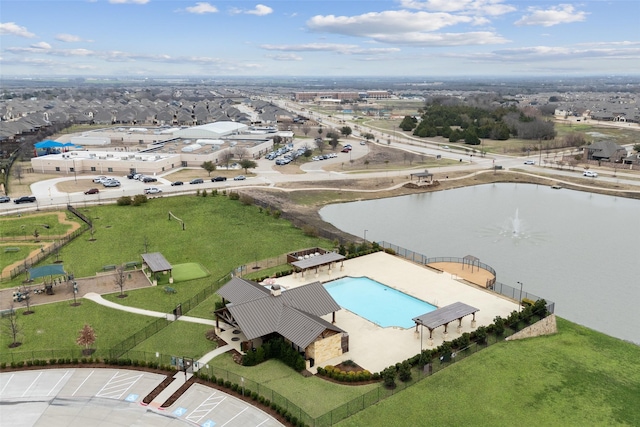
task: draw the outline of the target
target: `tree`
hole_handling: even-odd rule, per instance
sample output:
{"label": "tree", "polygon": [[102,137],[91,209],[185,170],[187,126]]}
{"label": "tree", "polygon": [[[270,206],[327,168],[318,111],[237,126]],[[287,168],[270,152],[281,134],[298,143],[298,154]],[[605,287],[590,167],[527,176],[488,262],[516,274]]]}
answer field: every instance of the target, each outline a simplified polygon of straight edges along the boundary
{"label": "tree", "polygon": [[322,153],[325,148],[326,144],[324,140],[321,138],[317,138],[315,141],[316,146],[319,152]]}
{"label": "tree", "polygon": [[93,353],[90,349],[91,345],[93,345],[97,337],[93,328],[89,325],[85,324],[79,332],[78,338],[76,340],[77,344],[84,347],[83,354],[87,355]]}
{"label": "tree", "polygon": [[330,140],[330,142],[329,143],[333,150],[335,150],[338,145],[339,142],[337,137],[334,135]]}
{"label": "tree", "polygon": [[22,330],[21,326],[18,321],[18,317],[12,301],[9,308],[2,317],[3,323],[3,332],[11,337],[12,341],[8,348],[14,348],[19,346],[23,343],[17,341],[20,335]]}
{"label": "tree", "polygon": [[416,126],[417,125],[417,121],[414,117],[410,116],[405,116],[399,125],[400,126],[398,127],[404,131],[409,131],[413,130]]}
{"label": "tree", "polygon": [[216,170],[216,165],[211,161],[205,161],[199,166],[204,169],[208,172],[208,176],[210,176],[212,172]]}
{"label": "tree", "polygon": [[14,164],[13,167],[12,167],[15,178],[18,179],[19,183],[20,185],[21,183],[21,179],[23,176],[23,169],[21,164]]}
{"label": "tree", "polygon": [[126,279],[125,270],[123,265],[118,265],[116,268],[116,272],[114,278],[114,282],[116,286],[120,288],[120,293],[119,298],[124,298],[127,296],[124,292],[124,287],[126,283]]}
{"label": "tree", "polygon": [[376,137],[371,133],[366,133],[362,135],[366,140],[372,140]]}
{"label": "tree", "polygon": [[255,168],[257,167],[257,163],[251,159],[242,159],[244,160],[240,160],[239,164],[245,171],[245,173],[247,173],[249,168]]}
{"label": "tree", "polygon": [[305,124],[301,126],[301,129],[305,136],[306,137],[309,133],[311,129],[311,127],[309,125]]}
{"label": "tree", "polygon": [[32,292],[31,287],[24,285],[20,288],[20,291],[23,297],[22,301],[24,304],[26,309],[23,313],[24,315],[28,315],[34,313],[31,309],[31,294]]}
{"label": "tree", "polygon": [[351,135],[352,134],[352,130],[351,127],[347,126],[343,126],[340,131],[343,136],[347,137]]}
{"label": "tree", "polygon": [[633,150],[637,152],[640,152],[640,144],[636,144],[633,146]]}
{"label": "tree", "polygon": [[233,158],[233,153],[228,149],[221,153],[218,160],[228,168],[229,164]]}
{"label": "tree", "polygon": [[249,151],[246,148],[242,147],[236,146],[233,151],[234,153],[234,157],[238,159],[238,160],[242,160],[249,155]]}

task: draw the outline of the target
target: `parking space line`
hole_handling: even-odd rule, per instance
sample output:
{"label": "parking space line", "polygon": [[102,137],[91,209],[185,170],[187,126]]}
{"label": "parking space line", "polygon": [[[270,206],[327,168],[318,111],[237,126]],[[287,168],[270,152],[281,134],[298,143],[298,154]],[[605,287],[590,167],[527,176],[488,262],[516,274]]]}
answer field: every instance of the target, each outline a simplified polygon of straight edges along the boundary
{"label": "parking space line", "polygon": [[72,394],[71,396],[75,396],[75,395],[88,379],[92,376],[95,371],[96,370],[92,370],[89,374],[76,389]]}
{"label": "parking space line", "polygon": [[266,419],[262,422],[256,425],[256,427],[258,427],[262,425],[263,424],[267,423],[269,420],[269,418]]}
{"label": "parking space line", "polygon": [[240,415],[249,408],[247,407],[246,407],[243,409],[238,413],[221,426],[222,427],[226,426],[228,424]]}
{"label": "parking space line", "polygon": [[36,378],[25,391],[22,395],[22,397],[23,397],[28,393],[31,388],[38,380],[43,373],[42,371],[41,371]]}
{"label": "parking space line", "polygon": [[64,374],[53,387],[47,395],[48,396],[50,396],[54,391],[59,384],[66,378],[67,374],[74,371],[69,371],[67,370]]}
{"label": "parking space line", "polygon": [[11,381],[15,374],[11,374],[11,375],[0,391],[0,397],[3,394],[5,389],[8,385],[10,381]]}
{"label": "parking space line", "polygon": [[214,396],[218,393],[214,393],[208,398],[204,401],[194,410],[186,417],[186,420],[191,421],[197,423],[214,409],[221,403],[226,399],[226,396]]}
{"label": "parking space line", "polygon": [[96,395],[96,397],[103,397],[108,398],[119,399],[144,375],[142,374],[132,377],[125,373],[123,373],[118,379],[118,371],[109,381]]}

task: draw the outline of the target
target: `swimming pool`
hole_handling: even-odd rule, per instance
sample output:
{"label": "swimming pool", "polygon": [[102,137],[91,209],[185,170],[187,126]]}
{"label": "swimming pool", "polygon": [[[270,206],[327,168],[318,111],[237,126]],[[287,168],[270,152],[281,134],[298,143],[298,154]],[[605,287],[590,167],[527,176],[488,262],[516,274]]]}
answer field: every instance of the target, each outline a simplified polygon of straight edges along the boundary
{"label": "swimming pool", "polygon": [[325,288],[340,306],[382,327],[388,327],[395,326],[403,328],[410,328],[414,326],[413,318],[432,311],[437,307],[375,281],[366,277],[346,277],[323,284]]}

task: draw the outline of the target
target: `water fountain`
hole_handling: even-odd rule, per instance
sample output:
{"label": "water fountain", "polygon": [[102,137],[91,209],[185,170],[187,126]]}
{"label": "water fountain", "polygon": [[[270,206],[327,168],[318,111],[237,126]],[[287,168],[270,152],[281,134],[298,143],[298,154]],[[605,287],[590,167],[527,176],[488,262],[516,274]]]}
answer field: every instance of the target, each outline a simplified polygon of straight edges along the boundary
{"label": "water fountain", "polygon": [[521,230],[521,222],[520,222],[518,209],[516,209],[515,218],[512,219],[512,232],[514,236],[518,236],[520,234]]}

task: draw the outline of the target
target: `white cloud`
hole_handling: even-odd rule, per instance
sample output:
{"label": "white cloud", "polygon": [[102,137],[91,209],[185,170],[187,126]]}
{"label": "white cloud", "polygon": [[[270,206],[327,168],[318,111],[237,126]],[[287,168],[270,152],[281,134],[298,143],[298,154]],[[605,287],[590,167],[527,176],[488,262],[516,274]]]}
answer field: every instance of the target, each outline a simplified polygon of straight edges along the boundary
{"label": "white cloud", "polygon": [[273,9],[267,6],[260,4],[258,4],[253,10],[249,10],[245,12],[248,14],[260,16],[264,16],[273,13]]}
{"label": "white cloud", "polygon": [[599,48],[560,47],[554,46],[531,46],[527,47],[497,50],[490,53],[459,55],[452,54],[446,56],[463,58],[478,61],[477,60],[505,63],[540,62],[569,62],[581,59],[597,61],[599,59],[615,59],[632,60],[637,61],[640,57],[640,46],[628,48],[624,47]]}
{"label": "white cloud", "polygon": [[37,42],[39,43],[32,44],[31,47],[37,49],[41,49],[46,50],[51,49],[52,46],[48,43],[44,42]]}
{"label": "white cloud", "polygon": [[209,3],[205,2],[197,2],[195,6],[191,6],[184,9],[190,13],[200,14],[211,13],[217,13],[218,9],[214,6]]}
{"label": "white cloud", "polygon": [[64,34],[59,34],[55,36],[56,40],[69,43],[78,42],[82,41],[82,39],[78,36],[73,35],[69,34],[66,34],[62,33]]}
{"label": "white cloud", "polygon": [[374,55],[394,53],[401,50],[398,48],[361,48],[357,45],[324,43],[311,43],[307,44],[283,45],[272,45],[268,44],[260,46],[260,48],[267,50],[294,52],[334,52],[347,55]]}
{"label": "white cloud", "polygon": [[519,20],[515,22],[515,25],[520,26],[528,26],[537,25],[547,27],[566,23],[579,22],[586,20],[588,13],[581,11],[577,11],[572,5],[566,4],[559,4],[561,5],[551,7],[548,9],[540,9],[536,7],[532,7],[528,8],[529,15],[525,15]]}
{"label": "white cloud", "polygon": [[247,14],[259,16],[264,16],[273,13],[273,9],[267,6],[261,4],[257,4],[254,9],[242,9],[234,7],[229,10],[230,13],[234,15],[239,14]]}
{"label": "white cloud", "polygon": [[290,54],[266,55],[266,57],[277,61],[301,61],[302,59],[303,58],[298,55],[292,53]]}
{"label": "white cloud", "polygon": [[437,12],[442,12],[455,13],[497,16],[512,12],[516,10],[514,6],[503,4],[505,0],[428,0],[424,1],[412,0],[400,0],[400,4],[403,8],[418,10],[425,10]]}
{"label": "white cloud", "polygon": [[109,3],[116,4],[146,4],[151,0],[109,0]]}
{"label": "white cloud", "polygon": [[32,38],[36,35],[30,32],[24,27],[18,25],[13,22],[8,22],[6,23],[0,23],[0,35],[11,35],[28,38]]}
{"label": "white cloud", "polygon": [[504,38],[491,32],[444,33],[422,33],[414,32],[397,35],[388,35],[378,37],[377,40],[381,42],[417,46],[454,46],[477,45],[500,44],[509,42]]}

